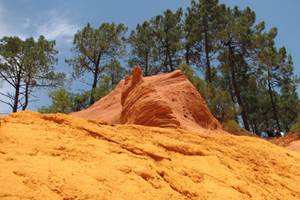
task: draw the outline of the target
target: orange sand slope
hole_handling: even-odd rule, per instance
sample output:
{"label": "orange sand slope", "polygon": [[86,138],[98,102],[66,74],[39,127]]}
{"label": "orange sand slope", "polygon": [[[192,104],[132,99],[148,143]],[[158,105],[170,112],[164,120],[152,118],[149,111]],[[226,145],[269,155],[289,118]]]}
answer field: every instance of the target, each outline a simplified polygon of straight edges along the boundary
{"label": "orange sand slope", "polygon": [[215,130],[199,129],[198,133],[190,132],[179,129],[168,129],[131,125],[107,125],[62,114],[44,115],[27,111],[19,113],[0,119],[0,199],[7,199],[239,199],[286,199],[293,200],[300,199],[300,154],[280,147],[258,138],[242,136],[238,137],[227,134],[210,134],[214,132],[221,132],[221,130]]}
{"label": "orange sand slope", "polygon": [[300,140],[298,140],[291,142],[288,146],[288,148],[295,151],[299,151],[300,153]]}
{"label": "orange sand slope", "polygon": [[202,127],[212,129],[217,129],[222,127],[213,116],[208,109],[205,102],[199,93],[183,74],[178,70],[170,73],[157,75],[149,77],[142,77],[142,72],[139,67],[135,67],[133,71],[133,75],[120,82],[116,88],[116,89],[87,109],[76,113],[72,113],[72,115],[88,119],[103,121],[111,123],[134,124],[161,127],[178,127],[189,130],[196,130]]}
{"label": "orange sand slope", "polygon": [[269,141],[277,145],[284,146],[282,147],[287,147],[288,149],[300,152],[300,142],[298,134],[294,133],[289,133],[288,135],[282,138],[271,138]]}

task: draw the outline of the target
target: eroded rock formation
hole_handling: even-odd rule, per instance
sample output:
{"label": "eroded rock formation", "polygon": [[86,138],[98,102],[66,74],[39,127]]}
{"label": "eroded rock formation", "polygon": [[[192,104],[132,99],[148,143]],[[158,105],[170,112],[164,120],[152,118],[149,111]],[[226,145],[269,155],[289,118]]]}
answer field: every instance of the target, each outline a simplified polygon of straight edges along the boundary
{"label": "eroded rock formation", "polygon": [[170,73],[157,75],[143,78],[141,69],[138,67],[133,68],[133,75],[125,78],[125,80],[121,81],[113,91],[105,97],[101,99],[89,108],[85,110],[76,113],[72,113],[72,115],[89,119],[104,121],[110,123],[133,124],[162,127],[166,127],[181,128],[189,130],[194,130],[204,128],[217,129],[222,127],[210,112],[203,98],[183,74],[178,70]]}

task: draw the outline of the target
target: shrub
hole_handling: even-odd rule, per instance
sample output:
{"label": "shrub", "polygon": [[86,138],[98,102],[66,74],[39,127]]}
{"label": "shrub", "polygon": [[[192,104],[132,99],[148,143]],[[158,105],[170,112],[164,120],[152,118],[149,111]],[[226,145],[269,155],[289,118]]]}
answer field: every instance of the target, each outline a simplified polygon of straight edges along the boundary
{"label": "shrub", "polygon": [[299,116],[295,124],[291,127],[290,132],[296,134],[299,138],[300,136],[300,116]]}
{"label": "shrub", "polygon": [[234,120],[228,120],[228,121],[223,123],[222,125],[223,125],[224,130],[234,135],[238,135],[251,136],[257,136],[254,134],[252,134],[246,130],[240,127],[238,123]]}

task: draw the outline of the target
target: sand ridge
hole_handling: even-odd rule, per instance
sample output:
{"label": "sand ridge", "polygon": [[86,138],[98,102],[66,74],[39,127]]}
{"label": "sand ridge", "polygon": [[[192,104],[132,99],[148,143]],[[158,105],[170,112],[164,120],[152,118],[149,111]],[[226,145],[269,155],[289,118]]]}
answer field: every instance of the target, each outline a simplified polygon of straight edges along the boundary
{"label": "sand ridge", "polygon": [[95,121],[78,118],[69,115],[57,114],[46,115],[27,111],[14,114],[0,119],[0,181],[1,185],[0,194],[0,199],[240,199],[284,199],[295,200],[300,198],[300,154],[280,147],[258,138],[225,134],[219,134],[223,130],[200,129],[196,132],[170,128],[161,128],[133,125],[109,125]]}

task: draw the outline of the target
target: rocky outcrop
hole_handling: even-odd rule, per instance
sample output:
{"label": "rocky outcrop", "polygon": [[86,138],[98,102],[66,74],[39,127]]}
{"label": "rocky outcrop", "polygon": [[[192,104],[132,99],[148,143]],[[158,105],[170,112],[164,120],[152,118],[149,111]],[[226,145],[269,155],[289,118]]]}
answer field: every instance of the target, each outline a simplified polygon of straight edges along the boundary
{"label": "rocky outcrop", "polygon": [[213,116],[210,112],[204,100],[198,92],[183,74],[178,70],[170,73],[147,77],[143,77],[141,69],[138,67],[133,68],[133,75],[125,78],[125,80],[121,81],[115,90],[114,90],[107,96],[101,99],[89,108],[85,110],[76,113],[72,113],[72,115],[85,118],[103,121],[111,123],[133,124],[162,127],[166,127],[181,128],[189,130],[194,130],[203,128],[214,129],[222,128],[220,124]]}
{"label": "rocky outcrop", "polygon": [[91,119],[99,121],[103,121],[111,123],[120,123],[121,113],[122,108],[121,101],[121,94],[123,89],[124,81],[125,80],[121,80],[114,90],[104,97],[102,98],[87,109],[77,112],[71,113],[71,115],[79,117],[86,119]]}

